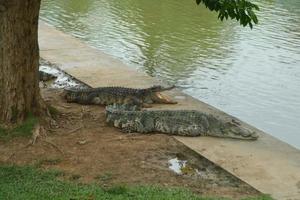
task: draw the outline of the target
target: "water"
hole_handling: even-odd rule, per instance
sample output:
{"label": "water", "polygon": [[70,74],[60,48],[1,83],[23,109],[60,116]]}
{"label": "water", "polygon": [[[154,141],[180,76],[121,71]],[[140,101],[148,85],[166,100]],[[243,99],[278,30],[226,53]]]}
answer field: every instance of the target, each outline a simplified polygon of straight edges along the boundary
{"label": "water", "polygon": [[52,64],[43,61],[40,63],[39,70],[40,71],[53,75],[55,77],[57,77],[53,80],[52,80],[44,82],[44,87],[47,86],[51,88],[74,88],[74,87],[83,89],[88,87],[80,82],[74,79],[70,76],[62,71],[57,68],[59,67],[57,67]]}
{"label": "water", "polygon": [[187,161],[185,160],[180,160],[177,158],[172,158],[174,159],[170,159],[168,162],[169,166],[169,169],[176,173],[177,174],[182,174],[182,168],[186,167],[186,165]]}
{"label": "water", "polygon": [[300,4],[299,0],[256,0],[261,9],[259,14],[260,24],[252,30],[240,27],[236,22],[232,21],[221,23],[216,18],[216,14],[209,11],[202,6],[196,6],[194,1],[170,0],[121,0],[43,0],[41,12],[41,18],[54,26],[83,40],[95,47],[122,60],[130,66],[146,71],[149,75],[157,77],[180,87],[184,92],[225,111],[251,124],[300,149]]}

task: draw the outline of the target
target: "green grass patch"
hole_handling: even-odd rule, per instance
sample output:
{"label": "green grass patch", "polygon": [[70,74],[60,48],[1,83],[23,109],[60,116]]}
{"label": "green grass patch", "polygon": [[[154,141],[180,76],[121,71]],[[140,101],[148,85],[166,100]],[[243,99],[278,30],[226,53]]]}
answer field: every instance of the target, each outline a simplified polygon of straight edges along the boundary
{"label": "green grass patch", "polygon": [[69,179],[69,180],[74,181],[79,180],[81,177],[82,176],[78,174],[74,174],[70,176]]}
{"label": "green grass patch", "polygon": [[109,172],[106,172],[102,174],[95,177],[95,179],[100,181],[105,182],[111,180],[113,177],[113,173]]}
{"label": "green grass patch", "polygon": [[13,138],[18,137],[28,137],[32,136],[32,132],[35,125],[37,124],[38,120],[37,118],[30,114],[26,119],[23,124],[11,129],[5,129],[0,127],[0,140],[8,141]]}
{"label": "green grass patch", "polygon": [[[156,187],[136,187],[118,186],[107,189],[102,189],[95,184],[87,185],[59,180],[58,177],[62,174],[57,171],[45,171],[32,167],[4,166],[0,166],[0,200],[11,200],[9,199],[19,200],[27,199],[34,200],[71,200],[69,199],[78,200],[96,199],[101,200],[107,199],[114,200],[140,200],[145,199],[174,200],[188,199],[191,200],[220,200],[224,198],[208,198],[200,197],[186,190],[176,189],[171,189]],[[246,199],[249,200],[272,200],[268,197],[260,197],[258,198]]]}

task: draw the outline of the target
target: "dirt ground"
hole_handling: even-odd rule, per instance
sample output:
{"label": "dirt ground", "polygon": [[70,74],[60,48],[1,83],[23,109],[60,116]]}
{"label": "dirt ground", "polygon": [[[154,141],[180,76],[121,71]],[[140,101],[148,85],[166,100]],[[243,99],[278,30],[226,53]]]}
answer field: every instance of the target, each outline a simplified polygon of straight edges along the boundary
{"label": "dirt ground", "polygon": [[[38,139],[35,145],[24,147],[28,144],[28,139],[22,138],[17,138],[7,142],[0,141],[0,162],[5,163],[10,163],[22,165],[31,164],[47,169],[52,168],[65,171],[64,179],[85,183],[90,183],[95,182],[103,187],[122,184],[129,185],[158,185],[170,187],[181,187],[189,189],[205,196],[220,196],[238,199],[245,197],[259,195],[257,191],[186,147],[170,136],[159,134],[126,134],[113,127],[108,127],[105,122],[105,114],[104,107],[98,106],[84,106],[76,104],[67,104],[61,97],[62,90],[46,88],[42,90],[45,101],[57,110],[56,117],[56,128],[47,131],[47,137]],[[183,174],[177,174],[169,169],[168,160],[176,158],[187,160],[188,165],[182,170]]]}

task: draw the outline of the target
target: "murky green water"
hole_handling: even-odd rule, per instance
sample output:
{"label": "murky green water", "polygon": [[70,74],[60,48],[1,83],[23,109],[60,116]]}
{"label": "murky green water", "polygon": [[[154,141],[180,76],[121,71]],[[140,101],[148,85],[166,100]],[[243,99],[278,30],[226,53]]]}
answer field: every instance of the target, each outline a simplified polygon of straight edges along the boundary
{"label": "murky green water", "polygon": [[242,28],[233,21],[222,23],[216,20],[216,15],[201,7],[197,7],[194,0],[189,1],[177,0],[69,0],[43,0],[41,15],[42,19],[64,31],[82,39],[94,46],[122,60],[131,66],[144,70],[149,74],[179,86],[185,92],[197,98],[223,110],[299,148],[300,146],[300,0],[256,0],[262,9],[259,14],[260,24],[253,30]]}

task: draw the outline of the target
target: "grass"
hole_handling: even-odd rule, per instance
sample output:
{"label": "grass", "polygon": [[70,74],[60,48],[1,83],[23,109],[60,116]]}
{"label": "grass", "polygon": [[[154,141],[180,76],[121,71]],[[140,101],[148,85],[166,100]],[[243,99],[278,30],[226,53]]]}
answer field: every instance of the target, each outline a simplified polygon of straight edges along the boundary
{"label": "grass", "polygon": [[0,127],[0,140],[7,141],[11,140],[12,138],[19,137],[28,137],[32,136],[32,131],[35,125],[37,124],[38,120],[33,115],[29,115],[24,122],[24,123],[12,129],[5,129]]}
{"label": "grass", "polygon": [[95,177],[95,179],[103,182],[111,180],[113,178],[113,174],[110,172],[106,172],[102,174]]}
{"label": "grass", "polygon": [[[62,174],[57,171],[45,171],[32,167],[27,166],[23,167],[13,166],[0,166],[0,200],[8,200],[12,199],[17,200],[25,199],[32,200],[72,200],[102,200],[106,199],[115,200],[135,200],[139,199],[176,200],[186,199],[191,200],[220,200],[225,198],[210,198],[200,197],[186,190],[178,189],[172,189],[148,186],[135,187],[117,186],[107,189],[102,189],[95,184],[87,185],[71,182],[62,181],[57,178]],[[249,198],[244,200],[271,200],[271,198],[266,196],[255,198]]]}

